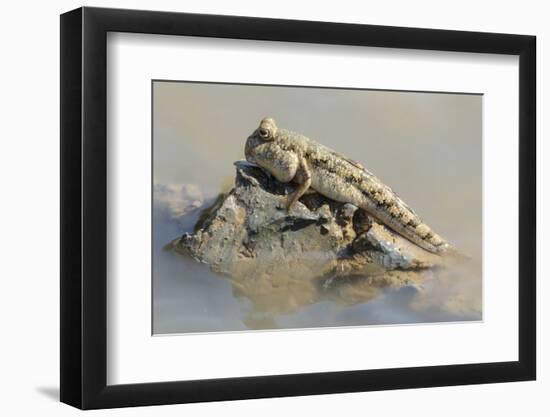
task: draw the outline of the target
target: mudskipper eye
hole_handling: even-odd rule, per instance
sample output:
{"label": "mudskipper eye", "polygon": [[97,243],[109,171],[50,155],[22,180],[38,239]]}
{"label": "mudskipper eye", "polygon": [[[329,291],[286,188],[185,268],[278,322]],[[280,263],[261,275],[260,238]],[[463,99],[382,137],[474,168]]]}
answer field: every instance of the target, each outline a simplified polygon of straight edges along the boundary
{"label": "mudskipper eye", "polygon": [[263,138],[268,138],[269,136],[269,130],[264,128],[260,128],[259,131],[259,135]]}

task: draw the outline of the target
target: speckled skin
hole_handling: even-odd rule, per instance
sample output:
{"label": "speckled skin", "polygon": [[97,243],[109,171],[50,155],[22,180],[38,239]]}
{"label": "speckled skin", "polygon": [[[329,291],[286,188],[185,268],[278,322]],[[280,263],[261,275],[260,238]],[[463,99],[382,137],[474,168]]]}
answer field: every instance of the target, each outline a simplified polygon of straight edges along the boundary
{"label": "speckled skin", "polygon": [[286,208],[289,209],[310,187],[324,196],[340,202],[350,203],[364,210],[385,225],[422,248],[433,253],[440,253],[450,248],[449,244],[422,222],[416,213],[409,207],[387,186],[360,164],[302,135],[278,128],[273,118],[264,118],[257,129],[248,137],[245,147],[245,154],[247,161],[258,165],[268,171],[279,181],[286,183],[292,181],[298,184],[296,190],[287,197]]}

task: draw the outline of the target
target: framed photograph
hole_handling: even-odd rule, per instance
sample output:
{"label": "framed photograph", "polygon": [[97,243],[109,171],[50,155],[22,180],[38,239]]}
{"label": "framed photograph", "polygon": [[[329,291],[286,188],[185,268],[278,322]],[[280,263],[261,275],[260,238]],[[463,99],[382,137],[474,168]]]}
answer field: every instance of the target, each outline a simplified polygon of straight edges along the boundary
{"label": "framed photograph", "polygon": [[536,374],[536,250],[535,40],[534,36],[84,7],[61,15],[61,401],[85,409],[533,380]]}

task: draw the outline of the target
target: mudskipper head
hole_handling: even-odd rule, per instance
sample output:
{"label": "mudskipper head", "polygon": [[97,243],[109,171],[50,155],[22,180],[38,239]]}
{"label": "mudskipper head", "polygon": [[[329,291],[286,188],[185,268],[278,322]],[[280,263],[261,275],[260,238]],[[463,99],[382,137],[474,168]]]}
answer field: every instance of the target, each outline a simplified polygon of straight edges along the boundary
{"label": "mudskipper head", "polygon": [[256,159],[255,156],[257,147],[268,142],[275,140],[277,132],[277,127],[274,119],[269,117],[264,117],[261,121],[258,127],[248,138],[246,142],[245,149],[245,156],[248,162],[256,163]]}

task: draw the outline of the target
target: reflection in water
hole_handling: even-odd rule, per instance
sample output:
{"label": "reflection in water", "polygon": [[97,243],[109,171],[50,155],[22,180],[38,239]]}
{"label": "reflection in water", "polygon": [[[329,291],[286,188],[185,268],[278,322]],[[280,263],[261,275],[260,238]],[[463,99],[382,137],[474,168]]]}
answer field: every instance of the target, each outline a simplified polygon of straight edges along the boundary
{"label": "reflection in water", "polygon": [[[201,213],[201,209],[196,209],[185,215],[171,219],[161,203],[156,200],[154,222],[154,334],[265,329],[316,327],[477,320],[481,318],[479,289],[476,285],[479,267],[474,261],[464,262],[453,267],[423,273],[422,278],[404,285],[400,275],[405,271],[395,271],[381,277],[361,277],[313,279],[294,279],[287,276],[265,279],[261,277],[226,277],[210,271],[209,267],[192,259],[163,249],[166,243],[186,232],[191,232]],[[205,205],[212,204],[210,199]]]}

